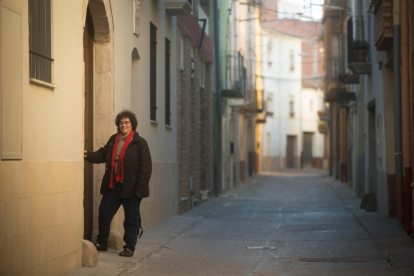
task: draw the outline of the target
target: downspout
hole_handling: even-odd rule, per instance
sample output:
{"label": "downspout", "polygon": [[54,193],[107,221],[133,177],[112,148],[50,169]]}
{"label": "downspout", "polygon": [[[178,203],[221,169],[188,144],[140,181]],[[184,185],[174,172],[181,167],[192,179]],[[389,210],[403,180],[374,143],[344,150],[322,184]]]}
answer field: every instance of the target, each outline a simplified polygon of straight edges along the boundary
{"label": "downspout", "polygon": [[[339,130],[338,141],[339,148],[338,157],[337,171],[339,172],[339,181],[343,182],[344,167],[343,165],[344,153],[346,145],[344,142],[345,139],[344,124],[346,124],[346,118],[343,114],[343,109],[337,101],[337,113],[339,118],[338,129]],[[343,19],[343,15],[342,10],[339,11],[339,24],[337,32],[338,34],[338,77],[343,74],[342,67],[343,67],[342,62],[342,55],[343,51],[342,38],[343,27],[342,25]],[[337,85],[340,86],[339,80]]]}
{"label": "downspout", "polygon": [[401,104],[402,106],[401,97],[401,83],[400,52],[401,46],[400,39],[401,35],[400,20],[400,4],[399,0],[393,1],[393,31],[394,35],[393,40],[393,67],[394,89],[394,121],[395,133],[394,131],[395,139],[395,156],[396,174],[396,178],[397,208],[397,213],[398,221],[402,224],[404,220],[404,206],[403,199],[404,201],[403,184],[403,171],[402,148],[402,123]]}
{"label": "downspout", "polygon": [[333,169],[334,163],[332,162],[334,162],[333,158],[334,148],[333,144],[334,142],[334,133],[333,129],[334,121],[333,122],[334,118],[333,106],[334,108],[333,102],[329,102],[329,119],[330,117],[329,126],[329,140],[330,146],[329,144],[330,149],[329,164],[330,162],[329,171],[329,175],[333,177],[335,177],[333,171],[334,173],[334,167]]}
{"label": "downspout", "polygon": [[219,17],[220,15],[218,9],[218,0],[213,0],[214,14],[214,44],[215,56],[216,80],[217,118],[217,148],[216,157],[217,155],[216,170],[216,176],[215,183],[214,187],[216,196],[220,195],[222,188],[222,139],[222,102],[221,79],[220,57],[219,30]]}
{"label": "downspout", "polygon": [[402,68],[401,72],[402,82],[402,91],[403,133],[403,157],[405,170],[404,171],[404,192],[405,214],[404,224],[405,226],[405,232],[410,236],[412,229],[412,192],[411,185],[412,175],[411,144],[411,127],[410,112],[411,114],[410,105],[410,94],[409,57],[409,42],[408,38],[409,34],[408,29],[408,5],[407,0],[402,0],[401,7],[401,50],[402,56],[401,58],[402,62],[401,66]]}
{"label": "downspout", "polygon": [[206,27],[207,19],[203,18],[205,19],[197,19],[197,21],[199,21],[203,22],[202,33],[201,32],[201,37],[198,49],[201,49],[203,44],[204,34],[205,36],[205,31]]}

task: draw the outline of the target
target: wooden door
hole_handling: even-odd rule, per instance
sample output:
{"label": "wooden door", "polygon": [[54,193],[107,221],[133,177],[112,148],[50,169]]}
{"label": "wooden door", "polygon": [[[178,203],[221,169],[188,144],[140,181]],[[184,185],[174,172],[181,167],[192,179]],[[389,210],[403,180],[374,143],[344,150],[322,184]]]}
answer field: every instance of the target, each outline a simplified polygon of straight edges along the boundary
{"label": "wooden door", "polygon": [[369,127],[368,131],[370,132],[368,134],[369,138],[369,169],[368,167],[369,173],[369,192],[372,193],[376,193],[377,191],[377,154],[376,147],[377,149],[376,127],[376,115],[375,106],[369,109],[369,111],[368,121]]}
{"label": "wooden door", "polygon": [[313,143],[313,133],[311,132],[304,132],[303,135],[303,168],[308,168],[312,167],[312,163],[313,155],[312,151]]}
{"label": "wooden door", "polygon": [[287,140],[286,155],[286,167],[289,168],[294,168],[295,166],[295,161],[294,163],[295,155],[294,157],[295,141],[295,136],[287,136]]}
{"label": "wooden door", "polygon": [[[85,102],[84,119],[84,146],[87,151],[93,151],[93,24],[91,15],[88,8],[83,40],[84,54],[84,98]],[[93,220],[93,164],[84,161],[84,239],[88,240],[92,240]]]}

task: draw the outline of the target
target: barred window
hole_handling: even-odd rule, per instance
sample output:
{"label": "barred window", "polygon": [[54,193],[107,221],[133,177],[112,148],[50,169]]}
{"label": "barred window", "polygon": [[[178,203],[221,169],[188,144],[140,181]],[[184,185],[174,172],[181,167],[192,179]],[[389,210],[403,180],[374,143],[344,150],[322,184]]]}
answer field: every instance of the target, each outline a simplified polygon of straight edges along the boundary
{"label": "barred window", "polygon": [[53,60],[51,56],[51,0],[29,0],[29,53],[30,78],[34,78],[45,82],[52,83],[52,62]]}
{"label": "barred window", "polygon": [[156,121],[156,112],[157,108],[156,103],[156,43],[157,45],[156,37],[156,33],[157,27],[156,29],[155,25],[150,22],[150,119],[154,121]]}
{"label": "barred window", "polygon": [[166,37],[165,40],[165,124],[169,126],[171,125],[170,119],[171,115],[170,102],[170,42]]}

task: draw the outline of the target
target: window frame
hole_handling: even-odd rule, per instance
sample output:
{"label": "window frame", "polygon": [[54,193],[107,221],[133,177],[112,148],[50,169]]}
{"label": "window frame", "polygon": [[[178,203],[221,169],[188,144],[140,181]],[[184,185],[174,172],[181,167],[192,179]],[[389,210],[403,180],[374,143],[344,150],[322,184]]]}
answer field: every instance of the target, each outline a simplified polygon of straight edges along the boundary
{"label": "window frame", "polygon": [[165,125],[167,126],[171,126],[171,42],[166,36],[165,38]]}
{"label": "window frame", "polygon": [[[53,69],[54,64],[53,51],[53,0],[28,0],[28,14],[29,44],[29,79],[31,83],[43,86],[50,88],[54,88],[53,82],[54,78]],[[44,11],[44,15],[36,13],[32,13],[32,5],[37,4],[42,5],[40,4],[45,3],[46,7]],[[48,20],[44,27],[48,28],[47,32],[39,33],[43,26],[39,22],[39,18]],[[39,45],[44,42],[46,46]],[[39,15],[34,19],[32,17]],[[37,20],[37,26],[34,21]]]}
{"label": "window frame", "polygon": [[151,21],[150,23],[150,52],[149,56],[150,60],[150,72],[149,76],[150,80],[150,120],[154,122],[158,122],[156,121],[157,115],[157,104],[156,106],[157,98],[157,88],[156,84],[157,78],[156,79],[157,65],[156,67],[157,59],[157,45],[156,34],[157,28]]}

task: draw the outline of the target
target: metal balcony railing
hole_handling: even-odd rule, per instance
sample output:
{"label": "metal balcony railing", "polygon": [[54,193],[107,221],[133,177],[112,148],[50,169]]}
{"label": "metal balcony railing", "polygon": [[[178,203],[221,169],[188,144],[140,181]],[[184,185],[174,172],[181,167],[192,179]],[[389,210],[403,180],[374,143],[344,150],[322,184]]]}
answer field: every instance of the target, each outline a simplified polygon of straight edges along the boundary
{"label": "metal balcony railing", "polygon": [[370,46],[368,42],[368,38],[365,37],[365,29],[368,28],[368,21],[365,16],[354,16],[348,20],[348,68],[355,74],[370,74],[372,70],[371,65],[370,57],[369,56]]}
{"label": "metal balcony railing", "polygon": [[326,65],[327,67],[326,83],[325,98],[326,101],[335,101],[336,99],[337,88],[341,86],[339,78],[340,67],[340,60],[337,58],[332,58],[328,60]]}
{"label": "metal balcony railing", "polygon": [[339,80],[340,68],[339,69],[340,60],[337,58],[332,58],[328,60],[328,62],[327,67],[328,65],[327,72],[327,79],[328,83],[330,83],[339,84]]}
{"label": "metal balcony railing", "polygon": [[367,38],[365,38],[365,27],[369,23],[365,21],[365,17],[363,16],[353,16],[355,17],[351,17],[348,21],[348,63],[354,62],[353,57],[353,53],[352,55],[353,50],[369,50],[369,45],[367,41]]}
{"label": "metal balcony railing", "polygon": [[223,97],[239,98],[243,98],[245,94],[246,70],[244,62],[244,57],[238,52],[232,52],[226,51],[221,53],[221,60],[223,64],[224,69],[222,83],[222,89]]}

